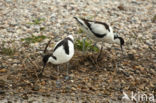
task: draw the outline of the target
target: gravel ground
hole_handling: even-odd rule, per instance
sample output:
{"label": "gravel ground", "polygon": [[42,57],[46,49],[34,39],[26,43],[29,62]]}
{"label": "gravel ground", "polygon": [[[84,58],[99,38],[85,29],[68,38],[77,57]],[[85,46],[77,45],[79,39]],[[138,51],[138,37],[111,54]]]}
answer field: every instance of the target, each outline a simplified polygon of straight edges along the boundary
{"label": "gravel ground", "polygon": [[[0,0],[0,102],[3,103],[66,103],[120,103],[122,102],[123,91],[130,95],[132,92],[139,93],[153,94],[156,101],[156,13],[156,0],[79,0],[4,0]],[[75,39],[79,39],[84,34],[79,32],[79,28],[76,22],[73,18],[75,16],[82,17],[94,20],[103,21],[113,26],[114,31],[124,38],[125,41],[124,52],[123,56],[118,45],[105,44],[103,54],[103,59],[97,63],[94,60],[97,54],[89,52],[82,54],[82,52],[77,50],[73,58],[70,62],[70,76],[69,80],[66,80],[66,72],[65,65],[62,65],[59,77],[60,77],[61,84],[59,86],[56,82],[58,78],[56,68],[50,64],[45,68],[44,77],[40,78],[37,76],[37,72],[41,69],[42,65],[41,60],[41,54],[49,38],[53,38],[52,44],[49,46],[49,51],[57,41],[69,34],[73,35]],[[43,36],[44,40],[37,40],[38,42],[26,39],[34,36]]]}

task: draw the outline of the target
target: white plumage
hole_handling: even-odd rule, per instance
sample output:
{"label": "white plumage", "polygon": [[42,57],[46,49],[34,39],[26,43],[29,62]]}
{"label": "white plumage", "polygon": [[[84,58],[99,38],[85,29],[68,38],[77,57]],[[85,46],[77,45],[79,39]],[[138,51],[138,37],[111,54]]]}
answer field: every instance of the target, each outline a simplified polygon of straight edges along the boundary
{"label": "white plumage", "polygon": [[77,21],[81,29],[86,33],[87,33],[87,36],[96,41],[99,42],[99,40],[102,41],[112,43],[114,43],[114,39],[115,41],[114,36],[113,30],[108,24],[101,22],[88,20],[83,18],[74,17]]}
{"label": "white plumage", "polygon": [[105,25],[98,24],[93,22],[89,22],[91,28],[94,33],[101,34],[102,35],[108,33],[108,29],[107,31],[106,28],[103,26]]}
{"label": "white plumage", "polygon": [[67,42],[67,43],[69,47],[69,54],[66,54],[64,46],[62,45],[56,49],[53,53],[53,57],[54,55],[57,59],[56,60],[52,57],[49,58],[48,62],[51,62],[53,64],[62,64],[67,62],[73,57],[74,53],[74,46],[73,42],[69,40],[65,41],[65,39],[70,38],[72,39],[70,40],[74,40],[72,35],[69,35],[68,37],[63,40],[62,40],[58,42],[54,48],[56,48],[58,44],[62,42],[63,41],[63,42]]}
{"label": "white plumage", "polygon": [[43,68],[40,74],[38,75],[42,75],[42,74],[47,63],[50,62],[50,63],[58,65],[59,64],[68,63],[66,62],[70,61],[74,54],[74,39],[72,35],[67,36],[65,39],[58,41],[60,42],[57,42],[52,52],[53,53],[48,54],[43,57]]}
{"label": "white plumage", "polygon": [[123,46],[124,42],[123,38],[119,37],[118,35],[113,33],[113,31],[112,27],[107,24],[103,22],[95,21],[88,20],[83,18],[74,17],[78,23],[78,24],[82,30],[86,33],[88,37],[92,39],[96,42],[100,42],[101,40],[101,42],[114,43],[120,44],[122,50],[122,44]]}

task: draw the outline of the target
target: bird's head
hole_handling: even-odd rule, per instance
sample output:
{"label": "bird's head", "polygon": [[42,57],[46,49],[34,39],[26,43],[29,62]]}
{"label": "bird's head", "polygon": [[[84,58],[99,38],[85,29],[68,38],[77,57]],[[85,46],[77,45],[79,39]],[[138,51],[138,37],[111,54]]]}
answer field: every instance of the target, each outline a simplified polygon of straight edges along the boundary
{"label": "bird's head", "polygon": [[122,37],[118,37],[118,38],[120,42],[120,46],[122,51],[122,47],[124,44],[124,39]]}
{"label": "bird's head", "polygon": [[43,65],[44,68],[48,62],[51,55],[52,54],[47,54],[45,55],[44,55],[42,59]]}
{"label": "bird's head", "polygon": [[123,38],[118,36],[119,35],[115,35],[114,38],[115,43],[119,44],[121,48],[122,52],[123,50],[122,48],[124,44],[124,39]]}

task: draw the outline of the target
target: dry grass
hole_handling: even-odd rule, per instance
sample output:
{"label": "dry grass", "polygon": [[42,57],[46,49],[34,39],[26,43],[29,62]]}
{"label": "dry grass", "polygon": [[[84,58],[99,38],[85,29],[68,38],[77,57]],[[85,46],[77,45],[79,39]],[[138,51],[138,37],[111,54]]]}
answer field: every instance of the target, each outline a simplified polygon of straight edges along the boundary
{"label": "dry grass", "polygon": [[[147,85],[147,84],[151,83],[152,84],[156,82],[154,78],[156,77],[156,75],[154,74],[149,73],[150,66],[154,66],[154,62],[150,59],[150,55],[146,56],[147,52],[146,54],[145,52],[146,58],[142,57],[139,57],[139,54],[135,54],[134,58],[131,58],[125,55],[126,56],[116,56],[114,52],[113,53],[109,55],[105,55],[109,53],[108,51],[104,51],[102,56],[104,56],[102,60],[98,62],[94,62],[97,55],[97,53],[93,53],[82,54],[82,52],[76,52],[73,58],[70,62],[69,74],[70,78],[69,80],[65,80],[66,72],[66,67],[65,65],[61,65],[61,69],[59,74],[59,78],[61,81],[61,87],[57,89],[57,85],[56,82],[58,78],[56,66],[52,65],[53,64],[48,64],[44,72],[44,76],[42,77],[38,77],[37,73],[38,74],[42,66],[41,58],[40,54],[32,54],[26,55],[20,54],[19,58],[21,61],[21,66],[17,67],[12,73],[11,71],[9,75],[6,74],[9,81],[7,85],[13,85],[7,90],[14,89],[14,93],[29,93],[27,94],[35,93],[39,94],[50,95],[51,92],[56,93],[54,92],[65,93],[73,93],[78,92],[83,93],[96,94],[106,95],[104,96],[108,97],[117,93],[122,95],[122,90],[130,91],[134,91],[138,90],[143,91],[148,91],[152,88],[155,88],[151,86],[153,85]],[[144,86],[146,84],[146,88],[141,87],[139,86]],[[130,59],[134,59],[135,60],[130,60]],[[136,79],[139,78],[139,80]]]}

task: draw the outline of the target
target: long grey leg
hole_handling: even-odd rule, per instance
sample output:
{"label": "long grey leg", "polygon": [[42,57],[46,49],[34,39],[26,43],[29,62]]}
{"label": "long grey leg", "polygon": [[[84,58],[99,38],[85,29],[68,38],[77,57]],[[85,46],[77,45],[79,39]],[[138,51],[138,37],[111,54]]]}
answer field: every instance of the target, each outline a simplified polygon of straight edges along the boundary
{"label": "long grey leg", "polygon": [[100,58],[103,50],[103,41],[102,44],[101,49],[97,58],[97,62]]}
{"label": "long grey leg", "polygon": [[84,55],[85,51],[85,42],[86,38],[83,38],[83,49],[82,47],[83,51],[82,49]]}
{"label": "long grey leg", "polygon": [[57,75],[59,79],[60,66],[58,64],[57,69]]}
{"label": "long grey leg", "polygon": [[65,80],[68,80],[69,78],[69,63],[66,63],[66,66],[67,70]]}
{"label": "long grey leg", "polygon": [[95,41],[93,46],[96,47],[97,41],[96,43]]}
{"label": "long grey leg", "polygon": [[67,73],[68,76],[69,74],[69,69],[68,66],[69,68],[69,63],[66,63]]}
{"label": "long grey leg", "polygon": [[[93,48],[97,47],[96,46],[97,42],[94,42],[93,46],[92,44]],[[95,51],[94,50],[94,49],[90,52],[92,52],[93,55]]]}
{"label": "long grey leg", "polygon": [[57,69],[57,76],[56,87],[59,88],[61,87],[61,83],[59,75],[60,73],[60,66],[58,64]]}

